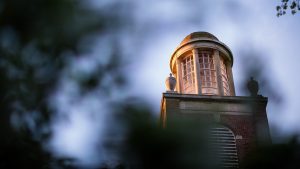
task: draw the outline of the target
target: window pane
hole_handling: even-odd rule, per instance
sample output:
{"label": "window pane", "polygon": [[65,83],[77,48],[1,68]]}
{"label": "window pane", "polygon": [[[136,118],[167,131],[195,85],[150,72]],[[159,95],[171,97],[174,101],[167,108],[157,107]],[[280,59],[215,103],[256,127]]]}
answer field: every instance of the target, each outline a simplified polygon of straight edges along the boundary
{"label": "window pane", "polygon": [[217,91],[216,74],[215,76],[216,71],[214,66],[214,62],[212,54],[208,51],[199,51],[199,55],[200,71],[200,76],[202,88],[202,92],[203,94],[212,95],[217,94],[218,90]]}
{"label": "window pane", "polygon": [[195,87],[194,72],[193,59],[191,55],[182,59],[182,77],[183,81],[182,86],[183,93],[194,93],[195,91]]}

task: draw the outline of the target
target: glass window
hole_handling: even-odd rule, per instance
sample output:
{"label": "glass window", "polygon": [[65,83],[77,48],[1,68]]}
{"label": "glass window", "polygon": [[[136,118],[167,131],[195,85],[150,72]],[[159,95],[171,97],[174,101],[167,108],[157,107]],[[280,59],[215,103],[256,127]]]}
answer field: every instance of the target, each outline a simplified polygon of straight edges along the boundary
{"label": "glass window", "polygon": [[200,74],[201,84],[202,90],[202,94],[213,95],[217,94],[218,93],[216,79],[216,71],[214,61],[211,52],[207,51],[199,51],[199,56]]}
{"label": "glass window", "polygon": [[195,92],[195,83],[194,70],[194,66],[193,59],[192,55],[191,55],[184,57],[182,60],[182,79],[183,79],[182,83],[183,93],[190,94],[194,94]]}
{"label": "glass window", "polygon": [[222,79],[222,83],[224,91],[224,95],[227,96],[231,95],[230,94],[230,90],[229,86],[228,77],[226,66],[225,60],[221,57],[220,59],[221,63],[220,62],[221,71]]}

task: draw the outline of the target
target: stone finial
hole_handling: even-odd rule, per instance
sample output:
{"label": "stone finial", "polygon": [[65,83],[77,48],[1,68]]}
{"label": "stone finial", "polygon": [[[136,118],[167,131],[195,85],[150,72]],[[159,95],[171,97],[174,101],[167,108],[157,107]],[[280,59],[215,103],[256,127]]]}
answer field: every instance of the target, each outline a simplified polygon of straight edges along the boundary
{"label": "stone finial", "polygon": [[172,76],[172,74],[171,72],[169,78],[168,76],[165,82],[166,88],[168,93],[169,92],[174,92],[175,87],[176,85],[176,81],[175,77]]}
{"label": "stone finial", "polygon": [[247,87],[252,97],[253,96],[258,96],[259,86],[257,81],[253,79],[255,78],[251,77],[247,84]]}

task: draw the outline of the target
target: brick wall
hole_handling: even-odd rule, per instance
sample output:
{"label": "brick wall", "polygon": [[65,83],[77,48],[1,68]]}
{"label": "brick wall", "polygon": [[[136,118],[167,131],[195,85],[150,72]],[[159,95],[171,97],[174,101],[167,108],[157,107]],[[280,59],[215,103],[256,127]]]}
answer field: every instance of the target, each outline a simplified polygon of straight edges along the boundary
{"label": "brick wall", "polygon": [[243,161],[242,160],[249,151],[250,150],[255,146],[256,142],[255,128],[253,118],[253,116],[248,116],[242,115],[244,116],[238,115],[221,115],[221,119],[220,123],[226,126],[232,130],[234,132],[235,136],[242,136],[242,138],[240,138],[236,139],[239,161]]}

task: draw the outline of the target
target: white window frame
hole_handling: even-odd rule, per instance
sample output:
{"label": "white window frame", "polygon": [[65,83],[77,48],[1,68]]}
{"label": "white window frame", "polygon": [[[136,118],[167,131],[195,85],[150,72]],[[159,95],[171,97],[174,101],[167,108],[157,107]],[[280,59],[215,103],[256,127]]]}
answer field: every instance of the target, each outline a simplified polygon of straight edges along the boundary
{"label": "white window frame", "polygon": [[201,51],[201,49],[198,53],[198,60],[200,68],[200,77],[202,94],[209,95],[217,95],[218,93],[217,77],[216,68],[215,62],[211,51]]}
{"label": "white window frame", "polygon": [[195,92],[195,75],[194,63],[192,54],[185,56],[181,61],[182,79],[182,89],[183,93],[188,94],[194,94]]}

